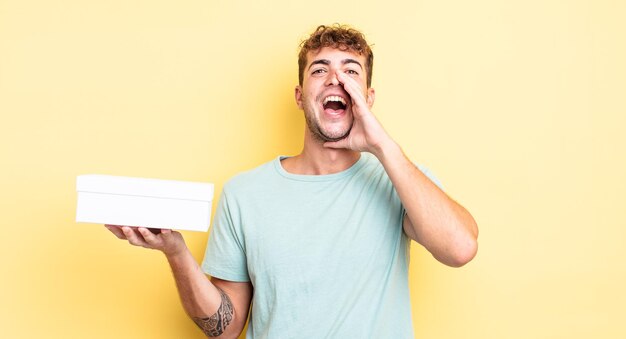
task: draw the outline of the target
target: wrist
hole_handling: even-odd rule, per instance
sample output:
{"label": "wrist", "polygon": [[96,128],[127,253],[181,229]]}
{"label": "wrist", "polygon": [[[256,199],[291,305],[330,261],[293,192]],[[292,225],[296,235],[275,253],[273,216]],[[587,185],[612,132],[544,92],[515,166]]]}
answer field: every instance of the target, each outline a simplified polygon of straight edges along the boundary
{"label": "wrist", "polygon": [[372,153],[383,163],[399,155],[402,155],[402,151],[400,147],[394,140],[388,137],[374,147]]}
{"label": "wrist", "polygon": [[165,249],[162,251],[166,257],[169,262],[173,264],[179,263],[185,260],[190,255],[191,255],[189,251],[185,245],[184,244],[181,248],[166,250]]}

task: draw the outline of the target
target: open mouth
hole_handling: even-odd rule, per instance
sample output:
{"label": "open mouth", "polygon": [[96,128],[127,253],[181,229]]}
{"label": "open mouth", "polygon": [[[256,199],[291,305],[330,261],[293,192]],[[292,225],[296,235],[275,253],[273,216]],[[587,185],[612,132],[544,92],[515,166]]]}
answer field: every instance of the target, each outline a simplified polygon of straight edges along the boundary
{"label": "open mouth", "polygon": [[327,96],[323,101],[323,107],[325,112],[329,113],[338,114],[342,112],[346,109],[347,105],[346,106],[346,101],[343,97],[339,96],[335,96],[331,95],[332,96]]}

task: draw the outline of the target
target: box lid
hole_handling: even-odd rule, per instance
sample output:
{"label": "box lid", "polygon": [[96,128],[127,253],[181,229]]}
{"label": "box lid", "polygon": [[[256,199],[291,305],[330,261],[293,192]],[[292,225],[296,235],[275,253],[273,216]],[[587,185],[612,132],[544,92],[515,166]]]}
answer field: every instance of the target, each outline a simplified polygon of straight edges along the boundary
{"label": "box lid", "polygon": [[92,174],[80,175],[77,178],[77,191],[84,192],[94,192],[101,193],[166,198],[207,201],[212,201],[214,193],[214,185],[210,183],[156,179],[93,174]]}

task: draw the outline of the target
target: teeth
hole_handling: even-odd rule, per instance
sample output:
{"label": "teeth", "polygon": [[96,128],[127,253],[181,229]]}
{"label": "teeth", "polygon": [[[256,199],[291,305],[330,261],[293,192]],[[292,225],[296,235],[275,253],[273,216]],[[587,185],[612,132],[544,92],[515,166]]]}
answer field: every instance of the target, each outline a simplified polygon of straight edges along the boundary
{"label": "teeth", "polygon": [[330,101],[340,102],[344,105],[346,105],[346,103],[344,99],[342,97],[338,96],[329,96],[325,98],[323,102],[324,105]]}

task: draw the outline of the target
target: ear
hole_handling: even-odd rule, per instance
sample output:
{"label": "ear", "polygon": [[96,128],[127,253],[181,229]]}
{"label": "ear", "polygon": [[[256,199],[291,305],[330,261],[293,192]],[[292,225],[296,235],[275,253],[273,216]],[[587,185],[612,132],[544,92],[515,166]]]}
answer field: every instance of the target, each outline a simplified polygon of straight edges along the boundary
{"label": "ear", "polygon": [[368,88],[367,93],[367,102],[368,108],[370,108],[371,109],[374,103],[375,99],[375,92],[374,88]]}
{"label": "ear", "polygon": [[303,109],[302,102],[302,89],[300,85],[297,85],[295,88],[295,99],[297,104],[300,109]]}

